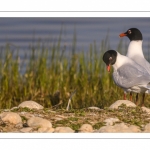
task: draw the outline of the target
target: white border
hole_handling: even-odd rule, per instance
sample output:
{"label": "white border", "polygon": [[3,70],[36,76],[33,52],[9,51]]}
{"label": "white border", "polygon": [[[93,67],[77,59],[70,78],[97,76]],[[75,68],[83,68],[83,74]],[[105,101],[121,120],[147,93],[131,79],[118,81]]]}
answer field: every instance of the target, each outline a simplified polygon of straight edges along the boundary
{"label": "white border", "polygon": [[71,0],[36,0],[12,0],[14,1],[8,0],[3,0],[5,1],[1,1],[1,11],[149,11],[149,5],[150,1],[147,0],[139,1],[123,0],[125,1],[115,0],[73,0],[75,1]]}
{"label": "white border", "polygon": [[150,134],[148,133],[0,133],[0,139],[29,139],[27,138],[32,139],[150,139]]}
{"label": "white border", "polygon": [[24,11],[16,12],[17,11],[11,12],[2,12],[1,10],[0,15],[0,17],[150,17],[150,11],[148,12],[142,12],[144,11],[138,12],[122,12],[124,11],[116,12],[109,12],[103,11],[99,12],[101,11],[95,12],[97,11],[93,12],[88,11],[86,12],[72,12],[74,11],[67,12],[69,11],[61,12],[57,11],[53,12],[47,11],[47,12],[42,11],[34,12],[22,12]]}

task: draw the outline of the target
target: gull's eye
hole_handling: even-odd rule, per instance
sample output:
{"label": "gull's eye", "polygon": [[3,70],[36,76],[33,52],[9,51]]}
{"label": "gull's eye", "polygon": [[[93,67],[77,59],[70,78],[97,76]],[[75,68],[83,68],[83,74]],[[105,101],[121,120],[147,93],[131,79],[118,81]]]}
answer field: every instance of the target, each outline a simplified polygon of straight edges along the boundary
{"label": "gull's eye", "polygon": [[131,34],[132,33],[131,30],[128,30],[128,34]]}

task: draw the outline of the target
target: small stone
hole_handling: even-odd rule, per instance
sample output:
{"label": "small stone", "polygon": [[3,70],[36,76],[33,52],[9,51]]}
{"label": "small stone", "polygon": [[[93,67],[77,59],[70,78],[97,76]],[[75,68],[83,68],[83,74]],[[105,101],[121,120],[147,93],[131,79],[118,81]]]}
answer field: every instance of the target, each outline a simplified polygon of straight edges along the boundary
{"label": "small stone", "polygon": [[150,109],[145,107],[141,107],[143,111],[148,113],[149,115],[150,113]]}
{"label": "small stone", "polygon": [[107,118],[109,119],[105,119],[104,121],[106,124],[106,126],[110,125],[110,126],[114,125],[115,122],[119,122],[119,119],[117,118]]}
{"label": "small stone", "polygon": [[36,116],[33,115],[35,114],[31,114],[27,112],[28,113],[24,113],[26,114],[20,116],[23,116],[27,119],[29,119]]}
{"label": "small stone", "polygon": [[39,128],[38,131],[40,133],[53,133],[55,129],[53,128]]}
{"label": "small stone", "polygon": [[69,127],[56,127],[54,133],[73,133],[76,132]]}
{"label": "small stone", "polygon": [[40,128],[38,128],[38,132],[41,133],[46,132],[48,128],[44,127]]}
{"label": "small stone", "polygon": [[81,133],[85,133],[88,132],[86,133],[93,132],[93,127],[89,124],[83,124],[79,129],[78,131]]}
{"label": "small stone", "polygon": [[26,112],[22,111],[24,112],[20,112],[20,115],[24,115],[28,113]]}
{"label": "small stone", "polygon": [[46,132],[48,133],[52,133],[56,130],[53,128],[48,128]]}
{"label": "small stone", "polygon": [[88,107],[89,110],[91,110],[101,111],[104,110],[97,107]]}
{"label": "small stone", "polygon": [[10,112],[10,110],[8,109],[4,109],[4,112]]}
{"label": "small stone", "polygon": [[23,126],[23,124],[21,123],[19,123],[15,125],[15,128],[22,128]]}
{"label": "small stone", "polygon": [[11,112],[2,112],[4,113],[0,114],[0,116],[2,120],[2,121],[7,122],[14,124],[17,124],[22,123],[22,119],[21,118],[17,113]]}
{"label": "small stone", "polygon": [[68,117],[60,115],[55,115],[55,116],[60,118],[65,119]]}
{"label": "small stone", "polygon": [[149,123],[145,125],[144,130],[143,132],[148,133],[150,133],[150,123]]}
{"label": "small stone", "polygon": [[128,100],[117,100],[116,102],[112,104],[109,108],[112,109],[118,109],[119,106],[123,104],[124,104],[128,107],[136,107],[136,105],[132,102]]}
{"label": "small stone", "polygon": [[52,117],[51,119],[59,121],[64,119],[62,118],[56,117]]}
{"label": "small stone", "polygon": [[141,131],[139,127],[134,125],[130,125],[128,129],[130,131],[134,133],[138,132],[142,132]]}
{"label": "small stone", "polygon": [[62,120],[67,118],[67,117],[60,115],[54,115],[56,116],[51,118],[51,119],[58,120]]}
{"label": "small stone", "polygon": [[17,109],[18,109],[18,107],[15,107],[11,108],[11,111]]}
{"label": "small stone", "polygon": [[100,128],[97,132],[102,133],[134,133],[141,132],[141,131],[138,126],[133,126],[135,125],[128,126],[123,123],[118,123],[120,124],[116,124],[113,126],[108,125],[110,126],[104,126]]}
{"label": "small stone", "polygon": [[27,122],[28,126],[32,127],[43,128],[41,127],[46,128],[51,128],[52,126],[51,122],[48,120],[38,117],[34,117],[30,118]]}
{"label": "small stone", "polygon": [[33,129],[30,127],[26,127],[28,128],[22,128],[20,131],[20,132],[27,133],[32,131]]}
{"label": "small stone", "polygon": [[37,117],[43,118],[44,116],[45,115],[37,114],[35,112],[34,116]]}
{"label": "small stone", "polygon": [[25,101],[21,103],[18,107],[25,108],[26,107],[30,109],[39,109],[37,110],[43,109],[43,106],[34,101]]}

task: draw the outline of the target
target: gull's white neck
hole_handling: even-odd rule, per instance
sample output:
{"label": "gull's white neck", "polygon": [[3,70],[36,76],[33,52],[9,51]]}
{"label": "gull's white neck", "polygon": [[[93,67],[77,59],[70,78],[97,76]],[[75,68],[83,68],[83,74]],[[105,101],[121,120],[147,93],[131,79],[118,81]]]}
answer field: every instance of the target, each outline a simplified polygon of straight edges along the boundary
{"label": "gull's white neck", "polygon": [[120,53],[117,52],[117,56],[116,61],[114,65],[112,65],[114,69],[115,70],[116,70],[122,66],[123,64],[128,63],[130,62],[132,65],[133,61],[131,59],[125,56],[120,54]]}
{"label": "gull's white neck", "polygon": [[128,47],[128,50],[126,56],[132,59],[133,58],[138,55],[139,56],[144,58],[144,55],[142,49],[142,42],[144,41],[140,40],[137,40],[139,41],[131,41]]}

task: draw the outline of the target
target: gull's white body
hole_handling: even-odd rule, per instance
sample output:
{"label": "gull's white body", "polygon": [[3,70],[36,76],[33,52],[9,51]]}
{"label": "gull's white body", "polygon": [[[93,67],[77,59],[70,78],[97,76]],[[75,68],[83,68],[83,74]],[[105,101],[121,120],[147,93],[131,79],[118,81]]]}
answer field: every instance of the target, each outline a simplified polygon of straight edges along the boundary
{"label": "gull's white body", "polygon": [[126,92],[144,93],[146,92],[147,93],[150,89],[150,76],[148,72],[143,67],[139,65],[131,59],[117,52],[117,56],[116,61],[114,65],[112,65],[114,69],[113,76],[113,78],[114,82]]}
{"label": "gull's white body", "polygon": [[149,74],[150,74],[150,63],[145,59],[142,48],[142,40],[137,40],[139,41],[131,41],[128,48],[126,56],[130,58],[140,65],[141,66],[146,69]]}

